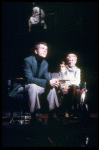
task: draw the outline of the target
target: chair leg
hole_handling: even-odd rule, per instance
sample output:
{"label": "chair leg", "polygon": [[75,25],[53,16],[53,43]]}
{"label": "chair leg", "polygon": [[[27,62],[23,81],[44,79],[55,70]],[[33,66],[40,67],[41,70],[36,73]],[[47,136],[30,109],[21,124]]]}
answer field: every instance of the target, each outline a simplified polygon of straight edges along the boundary
{"label": "chair leg", "polygon": [[22,118],[22,113],[23,115],[22,110],[21,108],[20,114],[20,118]]}
{"label": "chair leg", "polygon": [[10,122],[9,121],[10,125],[13,121],[13,109],[12,102],[12,98],[11,101],[11,111]]}
{"label": "chair leg", "polygon": [[10,123],[9,121],[10,125],[13,121],[13,111],[11,110]]}
{"label": "chair leg", "polygon": [[11,121],[9,123],[11,124],[13,122],[13,118],[9,120]]}

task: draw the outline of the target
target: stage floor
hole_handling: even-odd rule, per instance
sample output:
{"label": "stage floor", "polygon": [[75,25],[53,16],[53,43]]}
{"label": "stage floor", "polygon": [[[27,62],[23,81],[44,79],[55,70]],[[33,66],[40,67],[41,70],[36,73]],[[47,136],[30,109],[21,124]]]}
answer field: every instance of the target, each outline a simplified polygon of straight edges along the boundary
{"label": "stage floor", "polygon": [[98,147],[98,114],[96,113],[90,113],[90,118],[88,119],[81,120],[76,117],[68,117],[67,115],[64,117],[57,118],[56,114],[54,112],[54,120],[50,121],[50,123],[48,123],[48,114],[36,114],[38,121],[36,124],[32,125],[30,123],[31,117],[30,113],[26,113],[25,115],[20,117],[20,116],[19,112],[14,112],[13,122],[11,124],[10,121],[10,112],[3,112],[2,117],[2,147]]}

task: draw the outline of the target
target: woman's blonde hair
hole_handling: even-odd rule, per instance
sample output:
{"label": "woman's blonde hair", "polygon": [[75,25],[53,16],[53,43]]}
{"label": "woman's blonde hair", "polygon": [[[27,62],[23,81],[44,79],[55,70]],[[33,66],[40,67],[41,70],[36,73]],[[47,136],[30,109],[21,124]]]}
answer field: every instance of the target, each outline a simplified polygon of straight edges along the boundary
{"label": "woman's blonde hair", "polygon": [[77,55],[73,53],[71,53],[66,56],[66,61],[67,61],[72,57],[74,57],[77,63]]}

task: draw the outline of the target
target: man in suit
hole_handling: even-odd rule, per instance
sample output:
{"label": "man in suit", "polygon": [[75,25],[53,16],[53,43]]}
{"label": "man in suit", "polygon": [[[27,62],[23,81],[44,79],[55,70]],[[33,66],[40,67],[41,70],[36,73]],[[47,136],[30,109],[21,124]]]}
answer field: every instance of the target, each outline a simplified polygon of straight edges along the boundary
{"label": "man in suit", "polygon": [[[59,80],[57,79],[52,79],[51,81],[49,76],[48,69],[48,64],[44,58],[46,58],[48,51],[48,47],[46,43],[42,42],[41,42],[37,44],[36,44],[34,49],[35,55],[30,56],[24,59],[23,68],[25,83],[25,90],[28,94],[29,101],[29,105],[31,114],[31,119],[32,117],[33,123],[36,119],[36,110],[41,108],[39,98],[39,94],[40,96],[43,92],[45,94],[49,105],[49,111],[50,111],[49,115],[50,117],[53,116],[52,111],[55,107],[55,104],[58,108],[59,106],[58,100],[55,88],[59,86]],[[16,91],[18,93],[19,93],[24,91],[24,87],[20,84],[16,86],[13,92],[12,90],[9,94],[9,96],[15,96]]]}

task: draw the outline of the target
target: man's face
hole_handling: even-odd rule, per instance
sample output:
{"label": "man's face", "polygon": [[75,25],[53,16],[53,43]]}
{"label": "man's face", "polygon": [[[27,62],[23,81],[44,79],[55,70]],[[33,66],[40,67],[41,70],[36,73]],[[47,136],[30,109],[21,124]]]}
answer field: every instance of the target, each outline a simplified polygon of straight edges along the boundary
{"label": "man's face", "polygon": [[75,66],[76,62],[76,58],[74,57],[70,57],[68,60],[68,66],[71,68]]}
{"label": "man's face", "polygon": [[60,71],[63,72],[64,72],[66,68],[65,65],[66,64],[60,64]]}
{"label": "man's face", "polygon": [[39,49],[35,51],[35,53],[44,58],[47,56],[48,48],[46,45],[40,44],[39,47]]}

